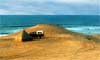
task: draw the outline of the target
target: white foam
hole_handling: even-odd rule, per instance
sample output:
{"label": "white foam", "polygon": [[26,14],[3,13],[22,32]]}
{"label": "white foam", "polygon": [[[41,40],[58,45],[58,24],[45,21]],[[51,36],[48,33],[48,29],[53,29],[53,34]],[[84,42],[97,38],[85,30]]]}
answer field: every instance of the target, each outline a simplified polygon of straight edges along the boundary
{"label": "white foam", "polygon": [[66,28],[66,29],[76,32],[88,34],[100,34],[100,27],[98,26],[84,26],[82,27],[81,25],[80,27],[76,27]]}
{"label": "white foam", "polygon": [[7,36],[7,34],[4,34],[0,35],[0,37],[5,36]]}
{"label": "white foam", "polygon": [[6,30],[4,34],[0,34],[0,36],[6,36],[10,34],[15,33],[24,29],[15,29],[13,30]]}
{"label": "white foam", "polygon": [[9,31],[13,33],[20,31],[24,29],[16,29],[14,30]]}

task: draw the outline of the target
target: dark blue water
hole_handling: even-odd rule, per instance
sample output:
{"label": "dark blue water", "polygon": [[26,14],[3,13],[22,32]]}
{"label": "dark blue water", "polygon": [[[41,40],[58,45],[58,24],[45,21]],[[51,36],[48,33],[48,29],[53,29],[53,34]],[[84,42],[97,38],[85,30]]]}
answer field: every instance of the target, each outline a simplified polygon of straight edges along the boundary
{"label": "dark blue water", "polygon": [[70,30],[83,33],[94,33],[96,30],[96,32],[100,32],[99,29],[100,31],[99,25],[100,27],[100,16],[98,15],[0,15],[0,35],[11,34],[21,30],[27,27],[42,23],[55,24],[62,26],[69,29]]}

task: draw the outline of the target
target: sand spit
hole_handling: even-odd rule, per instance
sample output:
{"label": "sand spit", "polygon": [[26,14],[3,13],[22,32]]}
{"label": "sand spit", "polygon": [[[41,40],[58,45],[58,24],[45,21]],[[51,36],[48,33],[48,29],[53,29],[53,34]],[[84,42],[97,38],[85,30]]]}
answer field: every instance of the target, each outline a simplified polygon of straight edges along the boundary
{"label": "sand spit", "polygon": [[21,37],[22,31],[10,35],[5,37],[0,37],[0,60],[100,60],[100,45],[99,38],[97,38],[93,36],[89,36],[82,34],[74,32],[72,32],[61,27],[55,26],[56,25],[44,24],[38,24],[38,25],[31,27],[25,29],[25,31],[29,33],[33,31],[42,30],[43,30],[45,35],[44,38],[40,39],[35,39],[34,41],[30,41],[24,42],[20,39]]}

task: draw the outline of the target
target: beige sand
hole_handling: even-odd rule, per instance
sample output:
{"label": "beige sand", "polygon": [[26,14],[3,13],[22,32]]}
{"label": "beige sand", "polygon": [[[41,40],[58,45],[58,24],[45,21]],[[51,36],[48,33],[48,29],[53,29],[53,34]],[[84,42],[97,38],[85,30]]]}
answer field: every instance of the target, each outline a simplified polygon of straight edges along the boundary
{"label": "beige sand", "polygon": [[33,31],[40,30],[44,30],[45,34],[45,38],[41,39],[37,39],[34,41],[25,42],[21,42],[20,38],[22,31],[18,32],[19,33],[12,34],[8,36],[4,37],[0,37],[0,60],[100,60],[100,45],[98,44],[100,44],[99,40],[100,42],[99,38],[97,38],[93,36],[89,36],[82,34],[69,31],[61,27],[59,27],[52,25],[44,24],[41,24],[25,29],[28,33]]}

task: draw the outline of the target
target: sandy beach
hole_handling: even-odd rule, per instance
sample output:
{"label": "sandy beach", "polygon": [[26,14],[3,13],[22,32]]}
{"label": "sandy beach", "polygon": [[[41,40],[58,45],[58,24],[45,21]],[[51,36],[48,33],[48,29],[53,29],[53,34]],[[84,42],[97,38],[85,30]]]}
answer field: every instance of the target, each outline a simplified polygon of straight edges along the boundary
{"label": "sandy beach", "polygon": [[38,25],[30,27],[25,29],[26,32],[28,33],[39,30],[43,30],[44,32],[44,38],[40,39],[33,39],[33,41],[28,41],[24,42],[21,40],[22,36],[20,35],[22,35],[22,31],[20,31],[16,33],[12,34],[8,36],[0,37],[0,60],[100,60],[100,39],[99,37],[100,35],[94,35],[96,36],[92,35],[91,36],[89,35],[85,35],[83,34],[70,31],[58,26],[47,24],[38,24]]}

